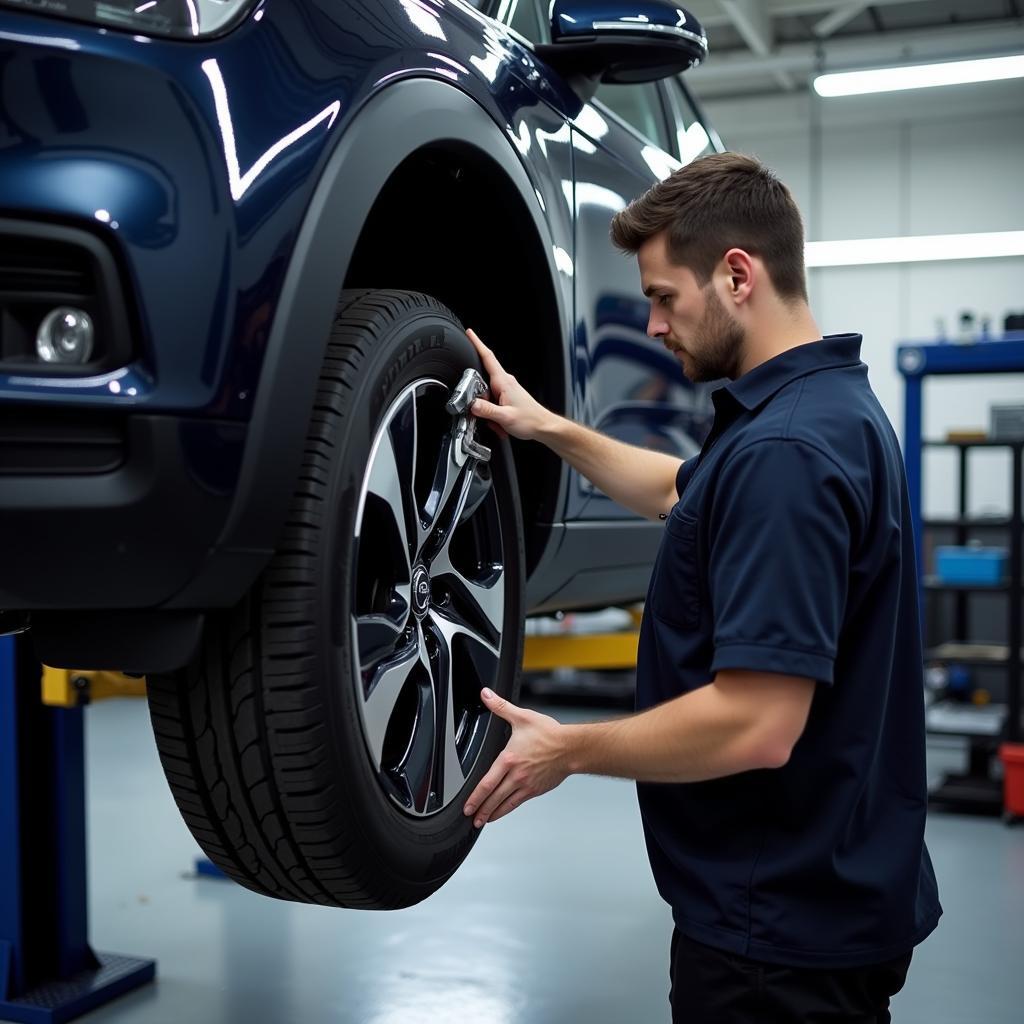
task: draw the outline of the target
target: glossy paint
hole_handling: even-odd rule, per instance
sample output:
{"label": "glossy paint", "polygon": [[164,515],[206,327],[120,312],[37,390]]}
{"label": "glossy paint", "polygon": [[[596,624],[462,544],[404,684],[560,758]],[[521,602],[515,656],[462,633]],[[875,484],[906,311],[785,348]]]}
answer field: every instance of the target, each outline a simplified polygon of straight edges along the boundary
{"label": "glossy paint", "polygon": [[[695,388],[683,375],[679,361],[658,341],[646,336],[650,301],[643,296],[636,259],[616,251],[608,242],[609,220],[631,200],[680,165],[672,155],[646,142],[598,101],[587,105],[572,122],[576,179],[577,294],[573,344],[577,417],[583,422],[622,441],[687,457],[696,453],[708,424],[709,401],[706,387]],[[567,518],[599,519],[632,517],[629,513],[576,474],[569,491]]]}
{"label": "glossy paint", "polygon": [[[237,29],[218,39],[183,42],[162,40],[0,8],[0,109],[6,140],[0,152],[0,206],[8,217],[48,217],[90,228],[114,247],[134,298],[135,354],[130,364],[102,376],[79,380],[0,375],[0,402],[126,407],[243,422],[249,418],[280,290],[306,208],[325,163],[368,99],[400,80],[430,78],[466,92],[490,115],[528,175],[550,239],[565,349],[568,414],[622,436],[685,452],[692,448],[669,409],[693,403],[679,372],[642,334],[647,315],[634,266],[612,251],[606,237],[611,193],[625,203],[671,166],[634,134],[613,121],[602,136],[593,105],[585,105],[560,76],[498,24],[461,0],[268,0],[253,6]],[[612,517],[622,514],[603,499],[595,499],[574,481],[569,516]],[[664,3],[630,3],[637,16],[664,16]]]}

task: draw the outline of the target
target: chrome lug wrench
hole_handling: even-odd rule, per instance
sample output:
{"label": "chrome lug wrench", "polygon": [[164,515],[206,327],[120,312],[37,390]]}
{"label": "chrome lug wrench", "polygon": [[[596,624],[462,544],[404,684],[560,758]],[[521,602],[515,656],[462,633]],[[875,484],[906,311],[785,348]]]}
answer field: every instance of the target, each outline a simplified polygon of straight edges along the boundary
{"label": "chrome lug wrench", "polygon": [[479,372],[471,368],[466,370],[452,392],[446,406],[447,413],[457,418],[454,441],[453,454],[456,462],[461,468],[470,458],[482,462],[489,462],[492,454],[490,448],[479,443],[475,437],[477,420],[469,410],[476,398],[489,399],[489,390]]}

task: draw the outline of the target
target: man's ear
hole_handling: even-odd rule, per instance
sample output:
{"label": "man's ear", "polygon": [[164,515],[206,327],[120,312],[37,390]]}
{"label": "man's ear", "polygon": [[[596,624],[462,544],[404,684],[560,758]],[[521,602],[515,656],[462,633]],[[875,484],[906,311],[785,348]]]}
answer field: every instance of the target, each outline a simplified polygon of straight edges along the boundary
{"label": "man's ear", "polygon": [[734,247],[726,252],[722,259],[724,273],[729,277],[730,294],[736,304],[741,304],[749,300],[753,287],[756,275],[756,266],[754,260],[748,252],[740,248]]}

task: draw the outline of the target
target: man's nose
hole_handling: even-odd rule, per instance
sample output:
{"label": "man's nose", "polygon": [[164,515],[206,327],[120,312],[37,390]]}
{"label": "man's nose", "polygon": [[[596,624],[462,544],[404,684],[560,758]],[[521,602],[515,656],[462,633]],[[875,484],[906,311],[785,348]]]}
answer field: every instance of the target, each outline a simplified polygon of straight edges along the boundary
{"label": "man's nose", "polygon": [[668,326],[666,322],[655,317],[656,316],[652,313],[649,318],[647,329],[647,335],[652,338],[659,338],[668,333]]}

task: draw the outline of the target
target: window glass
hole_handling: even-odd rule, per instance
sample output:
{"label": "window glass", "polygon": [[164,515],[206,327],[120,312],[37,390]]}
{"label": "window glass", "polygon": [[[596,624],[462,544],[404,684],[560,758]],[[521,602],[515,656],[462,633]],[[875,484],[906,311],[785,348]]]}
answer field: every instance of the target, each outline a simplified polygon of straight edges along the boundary
{"label": "window glass", "polygon": [[532,43],[541,43],[545,41],[545,35],[538,6],[537,0],[499,0],[494,17],[499,21],[513,29]]}
{"label": "window glass", "polygon": [[697,158],[716,151],[707,131],[701,121],[688,95],[677,79],[672,79],[670,85],[674,102],[677,109],[676,142],[680,162],[686,164]]}
{"label": "window glass", "polygon": [[660,97],[656,82],[636,84],[603,84],[598,88],[595,99],[606,106],[661,149],[670,152],[671,146],[662,112]]}

